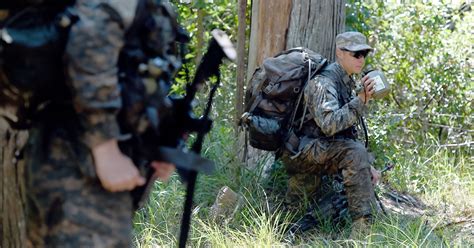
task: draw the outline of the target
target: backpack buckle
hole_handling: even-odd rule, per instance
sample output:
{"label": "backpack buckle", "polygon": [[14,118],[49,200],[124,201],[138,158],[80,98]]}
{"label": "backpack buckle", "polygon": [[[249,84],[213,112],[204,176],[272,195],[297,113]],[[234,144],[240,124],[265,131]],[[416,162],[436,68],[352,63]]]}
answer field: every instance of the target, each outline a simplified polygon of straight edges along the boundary
{"label": "backpack buckle", "polygon": [[238,125],[241,126],[247,127],[252,120],[252,114],[248,112],[244,112],[239,121]]}

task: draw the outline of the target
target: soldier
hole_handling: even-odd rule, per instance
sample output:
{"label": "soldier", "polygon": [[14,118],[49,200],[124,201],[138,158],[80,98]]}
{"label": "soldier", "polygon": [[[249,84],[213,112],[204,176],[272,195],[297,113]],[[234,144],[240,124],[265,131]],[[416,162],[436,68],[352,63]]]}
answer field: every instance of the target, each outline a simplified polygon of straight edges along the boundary
{"label": "soldier", "polygon": [[367,112],[367,106],[374,92],[374,82],[366,76],[361,79],[365,89],[356,95],[355,90],[356,86],[352,76],[361,72],[364,66],[366,57],[373,49],[367,44],[366,37],[358,32],[346,32],[336,36],[336,61],[324,68],[322,72],[309,82],[304,91],[304,97],[307,110],[304,123],[295,142],[289,141],[299,153],[295,155],[283,152],[282,159],[290,176],[287,197],[292,198],[299,197],[303,194],[314,194],[319,186],[321,175],[341,173],[343,178],[343,184],[347,195],[349,212],[355,226],[362,226],[372,217],[376,204],[373,185],[380,179],[380,173],[371,165],[374,160],[362,143],[357,140],[356,126]]}
{"label": "soldier", "polygon": [[[132,216],[133,212],[131,195],[129,191],[144,184],[145,180],[141,175],[129,157],[123,155],[117,142],[126,138],[120,131],[117,115],[122,106],[119,82],[118,63],[120,53],[126,43],[128,31],[145,9],[153,16],[140,16],[148,21],[147,28],[165,32],[174,32],[173,27],[160,25],[171,25],[169,13],[157,7],[160,1],[146,0],[118,0],[114,1],[94,0],[76,0],[71,9],[79,20],[71,26],[64,52],[65,70],[65,82],[60,81],[57,85],[68,86],[49,89],[51,98],[41,104],[38,108],[37,118],[33,121],[25,156],[27,167],[28,245],[32,247],[131,247]],[[155,177],[166,181],[174,170],[174,165],[154,160],[151,164],[155,171]],[[173,33],[162,34],[154,37],[162,43],[152,40],[146,44],[148,51],[159,51],[168,49],[165,45],[166,39],[173,39]],[[58,8],[58,1],[41,1],[32,0],[33,5],[43,4],[47,7],[48,2]],[[5,31],[3,38],[7,37],[6,43],[13,43]],[[61,20],[61,25],[68,25],[70,20]],[[63,70],[54,71],[60,76]]]}

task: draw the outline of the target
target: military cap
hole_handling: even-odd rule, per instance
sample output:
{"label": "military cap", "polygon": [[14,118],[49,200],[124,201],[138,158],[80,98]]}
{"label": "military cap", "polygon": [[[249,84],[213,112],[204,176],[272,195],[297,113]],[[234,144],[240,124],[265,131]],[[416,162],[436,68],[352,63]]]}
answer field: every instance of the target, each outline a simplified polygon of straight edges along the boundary
{"label": "military cap", "polygon": [[368,45],[366,37],[361,33],[359,32],[343,32],[345,33],[338,34],[336,37],[336,47],[342,49],[354,52],[359,51],[365,50],[369,50],[371,51],[374,49]]}

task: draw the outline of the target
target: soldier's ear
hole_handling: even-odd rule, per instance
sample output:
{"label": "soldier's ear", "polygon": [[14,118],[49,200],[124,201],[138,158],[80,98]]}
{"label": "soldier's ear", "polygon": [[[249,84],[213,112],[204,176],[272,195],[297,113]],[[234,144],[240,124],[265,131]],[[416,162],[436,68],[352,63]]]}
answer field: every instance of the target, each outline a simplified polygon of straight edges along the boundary
{"label": "soldier's ear", "polygon": [[340,60],[341,58],[342,60],[343,51],[341,49],[337,48],[336,49],[336,59]]}

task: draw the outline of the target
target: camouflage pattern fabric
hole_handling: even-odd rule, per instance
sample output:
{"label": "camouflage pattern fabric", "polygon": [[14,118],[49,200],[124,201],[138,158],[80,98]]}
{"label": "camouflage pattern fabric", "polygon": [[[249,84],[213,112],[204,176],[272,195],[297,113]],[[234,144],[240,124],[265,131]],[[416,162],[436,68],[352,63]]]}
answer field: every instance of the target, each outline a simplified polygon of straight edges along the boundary
{"label": "camouflage pattern fabric", "polygon": [[116,119],[116,115],[122,105],[118,80],[118,73],[117,63],[120,51],[124,44],[126,29],[132,23],[138,0],[131,1],[127,0],[116,0],[112,1],[100,0],[89,1],[85,0],[76,1],[76,6],[80,21],[71,28],[66,49],[67,72],[70,85],[75,94],[74,104],[76,110],[79,114],[81,123],[85,130],[83,137],[84,141],[90,148],[106,140],[120,137],[119,126]]}
{"label": "camouflage pattern fabric", "polygon": [[[301,178],[319,176],[326,174],[342,173],[344,186],[348,199],[350,213],[353,219],[369,215],[376,204],[373,187],[371,180],[370,168],[373,158],[368,152],[362,143],[351,137],[345,137],[346,132],[357,124],[360,116],[368,110],[359,98],[353,96],[354,83],[338,63],[334,63],[308,84],[305,90],[305,99],[310,117],[301,130],[305,136],[299,140],[298,154],[292,154],[284,151],[281,157],[291,177],[289,192],[293,191],[291,181],[305,182]],[[313,187],[309,192],[317,190]],[[308,183],[304,186],[308,189]]]}
{"label": "camouflage pattern fabric", "polygon": [[104,190],[98,179],[85,176],[85,172],[80,168],[93,167],[93,161],[90,153],[86,145],[70,136],[75,134],[67,129],[48,124],[31,130],[26,159],[28,170],[27,201],[28,209],[27,233],[29,246],[34,247],[131,247],[132,215],[132,202],[129,192],[112,193]]}
{"label": "camouflage pattern fabric", "polygon": [[125,0],[104,1],[96,0],[76,0],[75,7],[80,19],[71,29],[65,53],[66,68],[70,89],[75,97],[73,103],[55,103],[51,106],[71,106],[52,110],[46,110],[42,120],[31,131],[31,136],[25,155],[28,171],[28,236],[30,246],[37,247],[127,247],[131,245],[132,204],[129,192],[113,193],[104,190],[96,176],[90,148],[108,139],[119,139],[120,133],[116,118],[117,113],[121,106],[120,93],[117,76],[117,63],[119,52],[123,45],[126,30],[133,20],[135,13],[137,1]]}
{"label": "camouflage pattern fabric", "polygon": [[340,49],[343,49],[351,51],[373,50],[374,49],[367,44],[367,39],[362,33],[358,32],[343,32],[345,33],[338,34],[336,37],[336,47]]}
{"label": "camouflage pattern fabric", "polygon": [[318,127],[322,132],[318,133],[318,137],[330,137],[336,134],[354,126],[358,123],[359,117],[366,114],[367,108],[359,97],[354,97],[353,92],[355,88],[355,82],[349,77],[341,66],[337,63],[333,63],[319,75],[308,84],[304,92],[305,100],[312,118]]}

